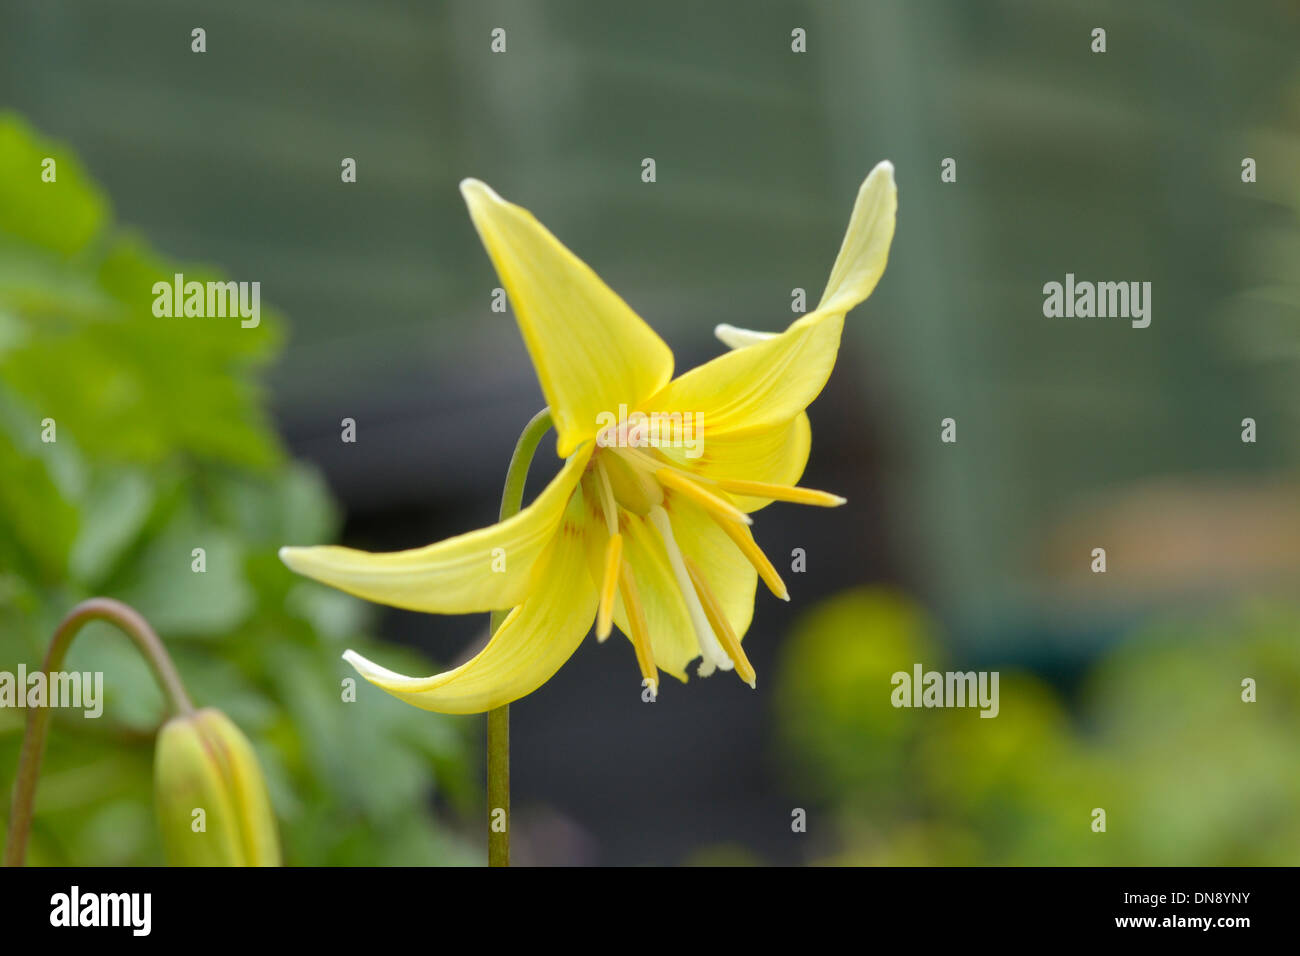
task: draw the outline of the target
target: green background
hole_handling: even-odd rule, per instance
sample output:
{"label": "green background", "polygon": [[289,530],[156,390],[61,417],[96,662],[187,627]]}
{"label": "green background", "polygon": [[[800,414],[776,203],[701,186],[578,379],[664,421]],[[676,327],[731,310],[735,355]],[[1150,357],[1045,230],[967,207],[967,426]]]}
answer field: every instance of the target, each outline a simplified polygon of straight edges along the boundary
{"label": "green background", "polygon": [[[542,400],[513,324],[488,308],[496,281],[455,188],[472,174],[536,213],[666,337],[682,370],[717,353],[713,324],[782,329],[794,287],[819,295],[861,177],[882,157],[896,164],[901,210],[889,267],[875,295],[850,316],[839,367],[813,413],[811,483],[850,497],[840,514],[765,510],[757,538],[775,556],[803,546],[811,560],[789,609],[761,599],[751,639],[761,695],[704,682],[670,690],[652,717],[638,710],[630,654],[585,647],[551,685],[524,703],[515,754],[521,852],[540,862],[1296,862],[1299,512],[1296,505],[1300,110],[1300,17],[1293,3],[660,3],[12,2],[0,12],[0,266],[0,668],[34,664],[55,621],[78,597],[101,592],[136,602],[171,643],[196,697],[224,708],[253,736],[268,768],[291,863],[460,862],[478,858],[478,723],[417,713],[366,689],[350,711],[338,702],[341,648],[384,637],[408,647],[370,649],[392,668],[431,673],[479,636],[484,622],[373,612],[288,576],[273,558],[277,545],[340,539],[364,547],[407,548],[490,520],[514,435]],[[109,672],[105,726],[57,723],[33,856],[43,862],[157,862],[148,798],[149,738],[161,705],[140,667],[108,633],[85,636],[73,659]],[[260,330],[160,323],[148,314],[148,284],[199,263],[234,280],[260,280],[266,317]],[[888,674],[917,662],[1002,670],[1002,716],[887,708]],[[1042,317],[1042,287],[1065,277],[1152,282],[1153,324]],[[19,719],[0,711],[0,783],[15,763]],[[212,542],[202,584],[187,571],[191,543]],[[815,832],[790,834],[790,807],[812,808]],[[59,157],[58,192],[37,179],[42,156]],[[1095,806],[1113,808],[1107,836],[1088,829]],[[57,447],[38,442],[44,416],[59,420]],[[359,421],[358,445],[338,442],[342,417]],[[1238,700],[1243,676],[1259,679],[1259,703]],[[1089,573],[1092,548],[1107,548],[1108,573]],[[358,183],[340,183],[341,158],[357,159]],[[206,28],[208,53],[190,52],[192,27]],[[944,417],[957,420],[957,444],[938,441]],[[1258,182],[1241,182],[1242,157],[1258,161]],[[488,50],[493,27],[507,30],[507,52]],[[1243,417],[1258,422],[1258,442],[1240,441]],[[957,159],[957,182],[940,182],[943,158]],[[657,183],[641,182],[642,158],[656,159]],[[792,29],[807,30],[807,53],[791,52]],[[1090,52],[1096,26],[1107,29],[1107,52]]]}

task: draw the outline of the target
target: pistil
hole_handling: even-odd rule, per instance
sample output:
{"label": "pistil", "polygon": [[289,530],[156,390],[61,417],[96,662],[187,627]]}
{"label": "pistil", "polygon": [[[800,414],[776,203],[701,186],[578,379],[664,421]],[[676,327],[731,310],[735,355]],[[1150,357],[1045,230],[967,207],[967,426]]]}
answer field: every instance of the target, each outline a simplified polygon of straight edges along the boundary
{"label": "pistil", "polygon": [[735,665],[718,642],[686,568],[683,556],[673,534],[670,519],[662,507],[656,506],[650,510],[650,517],[664,544],[668,559],[689,614],[703,658],[703,662],[697,672],[701,677],[710,675],[714,669],[731,670]]}

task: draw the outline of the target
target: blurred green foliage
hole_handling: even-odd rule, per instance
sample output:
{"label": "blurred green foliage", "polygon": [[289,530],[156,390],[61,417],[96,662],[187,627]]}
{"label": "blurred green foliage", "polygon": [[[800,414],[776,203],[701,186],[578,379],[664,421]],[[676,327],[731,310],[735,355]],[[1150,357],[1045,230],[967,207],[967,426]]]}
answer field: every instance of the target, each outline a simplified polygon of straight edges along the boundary
{"label": "blurred green foliage", "polygon": [[[294,577],[276,559],[281,543],[332,540],[339,517],[318,474],[287,458],[266,418],[258,373],[278,351],[280,322],[265,309],[260,327],[243,329],[237,320],[154,318],[151,285],[178,272],[198,281],[221,278],[203,266],[170,262],[148,249],[142,238],[114,227],[109,202],[66,148],[42,139],[14,115],[0,115],[0,669],[36,668],[57,620],[79,600],[97,593],[117,597],[141,610],[167,643],[197,705],[218,705],[250,736],[266,771],[289,864],[424,864],[468,862],[466,846],[430,812],[435,791],[457,810],[472,799],[463,723],[410,708],[361,683],[355,704],[342,702],[341,681],[355,675],[339,660],[343,647],[370,648],[362,604]],[[101,720],[56,711],[39,793],[29,861],[39,864],[158,864],[162,853],[150,803],[153,736],[163,716],[163,699],[128,641],[103,624],[93,624],[74,642],[67,668],[105,672],[105,710]],[[6,815],[24,717],[21,710],[0,710],[0,781]],[[428,665],[385,647],[385,660],[416,673]],[[56,182],[41,182],[43,158],[56,159]],[[194,548],[206,549],[206,572],[190,570]],[[45,419],[53,419],[56,441],[42,441]]]}
{"label": "blurred green foliage", "polygon": [[[1300,861],[1300,741],[1294,731],[1300,723],[1300,609],[1250,601],[1211,615],[1147,624],[1090,672],[1069,707],[1058,692],[1031,674],[1001,669],[999,715],[981,719],[978,709],[896,709],[890,704],[891,675],[920,663],[929,671],[983,669],[947,661],[943,643],[921,609],[899,594],[857,589],[827,602],[805,617],[786,646],[778,694],[785,755],[799,794],[834,814],[837,833],[811,856],[834,863],[904,865],[1293,865]],[[1258,701],[1243,702],[1241,681],[1256,679]],[[1092,832],[1092,811],[1106,810],[1106,833]]]}

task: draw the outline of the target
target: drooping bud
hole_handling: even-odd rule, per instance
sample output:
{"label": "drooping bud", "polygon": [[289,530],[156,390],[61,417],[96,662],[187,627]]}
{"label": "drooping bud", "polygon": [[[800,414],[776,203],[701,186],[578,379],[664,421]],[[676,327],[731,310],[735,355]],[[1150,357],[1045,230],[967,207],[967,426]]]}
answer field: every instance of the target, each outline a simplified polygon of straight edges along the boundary
{"label": "drooping bud", "polygon": [[281,858],[277,829],[263,775],[250,741],[223,713],[213,708],[205,708],[170,719],[159,732],[155,756],[155,792],[167,861],[174,866],[279,866]]}

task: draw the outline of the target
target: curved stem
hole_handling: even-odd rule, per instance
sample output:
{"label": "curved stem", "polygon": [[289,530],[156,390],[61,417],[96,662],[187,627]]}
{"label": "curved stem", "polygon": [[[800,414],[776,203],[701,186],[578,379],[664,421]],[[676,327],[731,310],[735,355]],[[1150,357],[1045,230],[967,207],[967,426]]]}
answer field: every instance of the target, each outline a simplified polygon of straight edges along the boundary
{"label": "curved stem", "polygon": [[[170,711],[177,714],[193,713],[193,706],[174,666],[161,641],[146,620],[136,610],[121,602],[106,598],[94,598],[80,603],[69,612],[56,628],[42,666],[47,677],[60,669],[71,642],[85,624],[94,620],[103,620],[115,625],[128,636],[148,662],[167,699]],[[26,846],[31,826],[36,788],[50,717],[50,706],[28,709],[10,817],[10,828],[4,861],[6,866],[21,866],[24,862]]]}
{"label": "curved stem", "polygon": [[[505,705],[487,712],[487,749],[488,855],[489,867],[510,866],[510,813],[509,706]],[[550,413],[547,407],[532,418],[521,433],[508,468],[500,509],[500,520],[505,520],[521,510],[524,488],[530,465],[541,439],[553,427]],[[508,611],[498,610],[491,613],[490,630],[494,635],[507,615]],[[497,809],[504,811],[504,828],[499,830],[494,826]]]}

